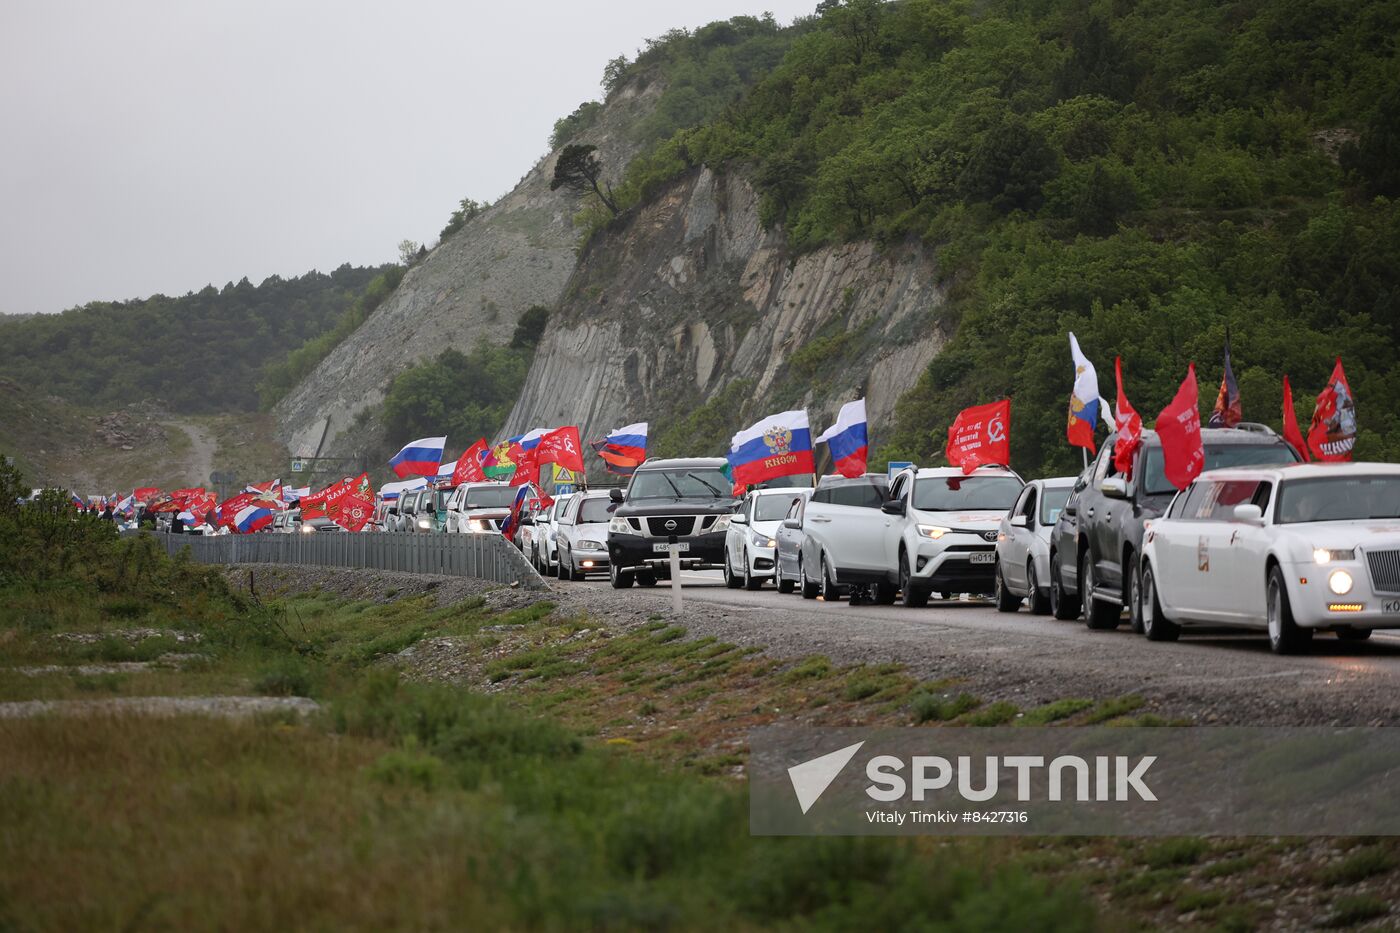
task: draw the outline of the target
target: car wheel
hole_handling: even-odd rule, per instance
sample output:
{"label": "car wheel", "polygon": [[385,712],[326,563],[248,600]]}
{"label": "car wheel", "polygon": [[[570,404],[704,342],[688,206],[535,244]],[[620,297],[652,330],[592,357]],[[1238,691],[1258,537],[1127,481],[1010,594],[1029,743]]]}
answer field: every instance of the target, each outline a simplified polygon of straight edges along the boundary
{"label": "car wheel", "polygon": [[1155,575],[1150,565],[1141,570],[1135,569],[1135,573],[1139,574],[1138,584],[1134,589],[1137,604],[1133,615],[1140,621],[1142,634],[1150,641],[1176,641],[1181,633],[1181,626],[1169,620],[1163,615],[1155,583]]}
{"label": "car wheel", "polygon": [[1136,597],[1142,584],[1142,560],[1135,557],[1132,561],[1132,565],[1128,580],[1127,590],[1124,594],[1125,603],[1128,609],[1131,628],[1135,633],[1144,634],[1144,625],[1141,612],[1144,603]]}
{"label": "car wheel", "polygon": [[730,556],[726,547],[724,555],[722,570],[723,578],[726,587],[733,589],[738,588],[742,585],[742,581],[734,575],[731,567]]}
{"label": "car wheel", "polygon": [[795,587],[794,581],[788,580],[782,575],[782,570],[780,561],[775,560],[775,570],[774,575],[775,585],[779,594],[790,594],[794,591]]}
{"label": "car wheel", "polygon": [[562,581],[569,581],[571,577],[571,565],[566,562],[563,552],[561,550],[559,559],[555,568],[555,573],[558,579]]}
{"label": "car wheel", "polygon": [[898,593],[897,587],[893,584],[886,582],[875,584],[874,593],[874,602],[879,605],[891,605],[895,603]]}
{"label": "car wheel", "polygon": [[805,563],[799,560],[799,584],[801,597],[808,600],[815,599],[819,593],[820,587],[818,583],[809,580],[806,573]]}
{"label": "car wheel", "polygon": [[624,573],[615,565],[610,566],[610,581],[613,589],[623,589],[630,588],[634,581],[634,575],[631,573]]}
{"label": "car wheel", "polygon": [[1093,630],[1109,630],[1117,628],[1121,620],[1121,607],[1116,604],[1095,599],[1093,595],[1095,587],[1093,581],[1092,559],[1087,548],[1080,556],[1080,586],[1086,626]]}
{"label": "car wheel", "polygon": [[760,577],[754,577],[752,574],[750,558],[746,550],[743,555],[744,565],[744,571],[742,581],[743,589],[750,591],[754,591],[759,590],[762,586],[764,580]]}
{"label": "car wheel", "polygon": [[1019,608],[1022,599],[1017,597],[1006,587],[1000,562],[998,560],[994,569],[994,597],[997,610],[1006,613],[1016,612]]}
{"label": "car wheel", "polygon": [[1338,639],[1345,641],[1363,641],[1369,639],[1372,633],[1372,629],[1351,627],[1343,627],[1336,630],[1336,635]]}
{"label": "car wheel", "polygon": [[636,575],[636,583],[642,587],[655,587],[658,582],[657,576],[653,573],[649,572],[641,572]]}
{"label": "car wheel", "polygon": [[1043,591],[1038,579],[1034,559],[1027,562],[1026,575],[1028,586],[1028,600],[1030,611],[1036,615],[1046,615],[1050,610],[1049,598]]}
{"label": "car wheel", "polygon": [[913,580],[906,551],[901,551],[899,563],[899,578],[903,606],[911,608],[922,608],[928,605],[930,591],[924,589]]}
{"label": "car wheel", "polygon": [[1076,596],[1070,596],[1064,589],[1059,561],[1053,552],[1050,556],[1050,574],[1051,578],[1050,593],[1050,608],[1055,619],[1062,620],[1072,620],[1078,617],[1080,610],[1080,599]]}
{"label": "car wheel", "polygon": [[1311,629],[1302,629],[1295,624],[1282,571],[1277,565],[1270,569],[1267,585],[1266,598],[1267,629],[1271,650],[1280,655],[1297,653],[1306,649],[1313,634]]}
{"label": "car wheel", "polygon": [[841,597],[841,589],[835,582],[827,561],[823,555],[821,562],[821,569],[820,592],[821,598],[826,602],[837,602]]}

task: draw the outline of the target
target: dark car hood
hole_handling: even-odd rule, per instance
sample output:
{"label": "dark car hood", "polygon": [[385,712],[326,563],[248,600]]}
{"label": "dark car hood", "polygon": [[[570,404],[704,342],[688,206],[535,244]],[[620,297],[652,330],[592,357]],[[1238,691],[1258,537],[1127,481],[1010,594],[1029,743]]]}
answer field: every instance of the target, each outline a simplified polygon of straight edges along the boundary
{"label": "dark car hood", "polygon": [[613,515],[617,517],[635,517],[659,515],[692,514],[710,515],[715,514],[728,514],[734,512],[738,504],[738,500],[694,497],[688,498],[645,499],[634,503],[624,503],[618,506]]}

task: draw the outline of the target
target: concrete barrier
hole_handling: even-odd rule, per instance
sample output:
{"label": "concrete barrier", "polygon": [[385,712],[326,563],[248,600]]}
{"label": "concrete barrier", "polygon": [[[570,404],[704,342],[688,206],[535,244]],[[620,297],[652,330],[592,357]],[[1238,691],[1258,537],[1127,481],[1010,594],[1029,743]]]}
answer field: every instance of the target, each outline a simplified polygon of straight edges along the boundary
{"label": "concrete barrier", "polygon": [[[199,563],[222,564],[253,563],[293,564],[386,570],[413,573],[472,577],[539,590],[548,589],[547,584],[522,553],[498,534],[426,534],[403,532],[349,533],[220,535],[154,534],[172,556],[188,549],[191,559]],[[124,534],[152,534],[148,532],[124,532]]]}

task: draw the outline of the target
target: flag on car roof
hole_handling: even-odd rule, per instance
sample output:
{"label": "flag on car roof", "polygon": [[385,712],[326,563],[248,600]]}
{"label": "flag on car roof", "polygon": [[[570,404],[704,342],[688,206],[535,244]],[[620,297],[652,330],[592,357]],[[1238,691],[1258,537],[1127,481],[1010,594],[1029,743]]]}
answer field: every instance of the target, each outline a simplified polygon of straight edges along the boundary
{"label": "flag on car roof", "polygon": [[1067,437],[1071,445],[1085,448],[1092,453],[1096,452],[1094,434],[1099,418],[1101,404],[1095,367],[1083,353],[1075,335],[1071,331],[1068,338],[1075,369],[1075,376],[1068,410]]}
{"label": "flag on car roof", "polygon": [[732,468],[732,477],[735,482],[750,485],[781,477],[815,472],[815,468],[808,416],[805,410],[795,410],[769,416],[733,435],[728,461]]}
{"label": "flag on car roof", "polygon": [[519,487],[508,515],[502,520],[500,531],[503,536],[509,538],[511,531],[519,519],[521,510],[532,492],[532,488],[528,483]]}
{"label": "flag on car roof", "polygon": [[413,476],[436,477],[439,468],[446,440],[445,436],[414,440],[406,445],[390,459],[389,464],[395,473],[401,477]]}
{"label": "flag on car roof", "polygon": [[1113,451],[1115,469],[1131,480],[1133,460],[1135,453],[1141,442],[1142,420],[1126,397],[1122,379],[1121,357],[1115,357],[1116,396],[1114,424],[1117,434]]}
{"label": "flag on car roof", "polygon": [[468,482],[480,482],[488,479],[484,470],[486,460],[490,453],[490,448],[484,436],[468,448],[452,466],[451,484],[455,487]]}
{"label": "flag on car roof", "polygon": [[818,443],[827,442],[837,472],[846,477],[852,478],[862,476],[867,469],[868,437],[865,398],[843,404],[835,423],[817,438]]}
{"label": "flag on car roof", "polygon": [[1282,418],[1283,436],[1286,442],[1290,444],[1304,461],[1310,461],[1311,457],[1307,442],[1302,435],[1297,418],[1291,387],[1287,373],[1283,377],[1283,401]]}
{"label": "flag on car roof", "polygon": [[249,534],[259,531],[273,523],[274,516],[272,510],[259,505],[249,505],[240,510],[236,515],[233,524],[234,530],[241,534]]}
{"label": "flag on car roof", "polygon": [[415,478],[398,482],[388,483],[381,487],[379,496],[386,501],[398,500],[402,493],[418,490],[426,486],[426,480],[421,478]]}
{"label": "flag on car roof", "polygon": [[553,463],[575,472],[582,473],[585,469],[581,447],[579,429],[575,426],[564,426],[553,430],[541,437],[534,450],[535,459],[537,464]]}
{"label": "flag on car roof", "polygon": [[1196,374],[1193,363],[1188,366],[1188,373],[1174,398],[1159,415],[1154,425],[1161,445],[1165,478],[1177,489],[1184,489],[1204,468],[1204,456],[1198,402],[1198,391]]}
{"label": "flag on car roof", "polygon": [[590,442],[590,446],[605,463],[608,472],[619,475],[632,475],[638,466],[646,460],[649,427],[646,421],[625,426],[610,433],[603,440]]}
{"label": "flag on car roof", "polygon": [[1004,399],[996,402],[970,407],[960,412],[949,429],[945,454],[951,465],[960,467],[964,474],[970,474],[983,465],[1009,465],[1010,399]]}
{"label": "flag on car roof", "polygon": [[515,471],[515,462],[511,455],[511,449],[514,443],[510,438],[495,445],[489,449],[487,454],[482,460],[482,471],[488,479],[497,480],[510,476]]}
{"label": "flag on car roof", "polygon": [[1308,436],[1308,443],[1315,458],[1321,461],[1350,461],[1357,434],[1357,424],[1354,401],[1341,361],[1338,357],[1327,385],[1318,396]]}
{"label": "flag on car roof", "polygon": [[1208,420],[1207,426],[1215,428],[1233,428],[1242,421],[1242,408],[1239,389],[1231,365],[1229,335],[1227,330],[1224,352],[1224,362],[1222,379],[1216,402]]}

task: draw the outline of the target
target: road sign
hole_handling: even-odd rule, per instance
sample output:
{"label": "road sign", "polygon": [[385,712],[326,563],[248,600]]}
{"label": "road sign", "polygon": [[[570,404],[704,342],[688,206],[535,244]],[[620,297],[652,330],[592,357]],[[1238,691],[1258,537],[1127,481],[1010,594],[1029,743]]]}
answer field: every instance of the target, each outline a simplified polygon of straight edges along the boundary
{"label": "road sign", "polygon": [[903,470],[914,466],[914,463],[909,461],[890,461],[887,466],[889,480],[892,482],[898,473]]}
{"label": "road sign", "polygon": [[299,459],[294,459],[291,463],[291,471],[295,473],[303,472],[305,467],[304,461]]}

